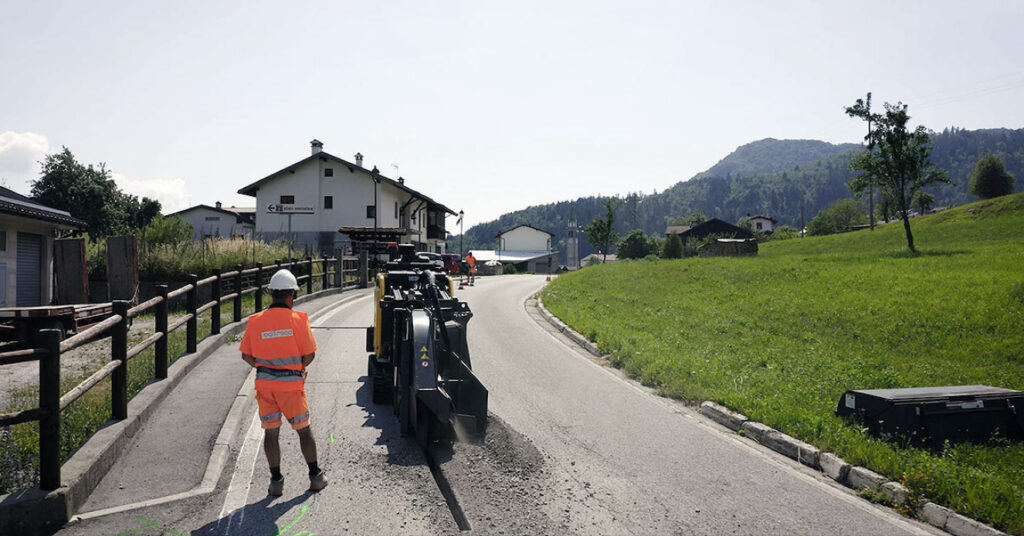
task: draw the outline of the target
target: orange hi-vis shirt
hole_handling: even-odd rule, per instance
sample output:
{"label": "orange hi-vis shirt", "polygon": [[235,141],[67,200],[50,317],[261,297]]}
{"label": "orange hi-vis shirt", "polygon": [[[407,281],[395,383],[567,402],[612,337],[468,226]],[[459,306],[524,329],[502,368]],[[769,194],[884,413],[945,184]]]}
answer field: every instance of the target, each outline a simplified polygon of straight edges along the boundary
{"label": "orange hi-vis shirt", "polygon": [[[250,316],[240,347],[241,352],[254,357],[257,367],[285,371],[302,371],[302,356],[314,353],[317,347],[306,313],[291,310],[285,307],[271,307],[264,311]],[[301,375],[276,375],[258,370],[254,387],[259,391],[300,391],[304,389],[304,381]]]}

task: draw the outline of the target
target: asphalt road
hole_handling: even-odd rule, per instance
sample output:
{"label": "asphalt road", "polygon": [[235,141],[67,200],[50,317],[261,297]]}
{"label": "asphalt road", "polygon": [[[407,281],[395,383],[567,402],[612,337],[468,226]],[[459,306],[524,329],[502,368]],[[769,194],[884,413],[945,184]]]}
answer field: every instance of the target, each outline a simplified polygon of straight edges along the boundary
{"label": "asphalt road", "polygon": [[[457,293],[470,303],[475,316],[468,326],[474,371],[490,391],[491,424],[484,443],[455,445],[451,450],[435,453],[475,534],[936,534],[935,530],[863,500],[819,474],[726,431],[677,402],[665,400],[596,361],[540,321],[527,299],[544,285],[543,276],[506,276],[479,279],[477,285]],[[251,407],[215,493],[100,517],[69,525],[61,534],[227,534],[299,536],[338,534],[454,534],[460,532],[423,456],[413,442],[398,435],[390,407],[372,404],[363,377],[366,367],[363,329],[371,319],[371,299],[363,297],[328,311],[313,322],[319,349],[307,383],[314,432],[331,485],[318,495],[306,493],[306,472],[294,433],[282,432],[283,471],[286,476],[285,496],[272,500],[266,496],[267,472]],[[238,360],[237,349],[227,347],[208,359]],[[155,465],[181,463],[171,458],[151,461]],[[156,492],[134,494],[150,497]]]}

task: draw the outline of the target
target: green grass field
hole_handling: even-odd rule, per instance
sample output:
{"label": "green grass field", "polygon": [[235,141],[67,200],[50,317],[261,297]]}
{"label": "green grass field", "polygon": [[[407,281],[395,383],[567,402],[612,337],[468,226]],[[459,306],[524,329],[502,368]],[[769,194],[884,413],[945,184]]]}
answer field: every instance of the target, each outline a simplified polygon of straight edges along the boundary
{"label": "green grass field", "polygon": [[911,221],[920,255],[908,254],[901,222],[870,231],[764,243],[757,257],[624,262],[592,267],[556,278],[543,292],[544,304],[557,316],[598,344],[630,375],[670,396],[692,401],[713,400],[896,480],[904,479],[914,493],[1016,534],[1024,534],[1024,445],[997,441],[984,445],[958,445],[938,452],[897,446],[876,440],[832,414],[841,394],[846,389],[982,384],[1024,390],[1024,195],[1020,194],[960,207]]}

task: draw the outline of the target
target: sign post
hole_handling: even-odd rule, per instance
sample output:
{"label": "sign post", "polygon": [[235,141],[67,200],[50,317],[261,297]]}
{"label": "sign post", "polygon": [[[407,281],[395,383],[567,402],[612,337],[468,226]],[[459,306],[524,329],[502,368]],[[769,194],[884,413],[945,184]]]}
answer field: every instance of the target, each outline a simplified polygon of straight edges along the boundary
{"label": "sign post", "polygon": [[310,206],[301,206],[293,204],[271,204],[267,206],[267,214],[283,214],[287,216],[288,234],[288,245],[289,249],[288,254],[289,262],[292,257],[293,238],[292,233],[292,215],[297,214],[303,214],[310,215],[314,214],[314,207]]}

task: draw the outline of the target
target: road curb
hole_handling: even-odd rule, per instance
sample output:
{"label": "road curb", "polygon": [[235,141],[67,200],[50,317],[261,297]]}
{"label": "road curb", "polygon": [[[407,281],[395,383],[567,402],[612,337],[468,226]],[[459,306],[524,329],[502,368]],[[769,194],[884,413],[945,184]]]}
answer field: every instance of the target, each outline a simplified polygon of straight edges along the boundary
{"label": "road curb", "polygon": [[[195,353],[180,357],[169,367],[167,379],[152,381],[129,401],[127,419],[113,422],[97,431],[61,467],[61,488],[48,492],[33,488],[0,497],[0,532],[14,534],[48,534],[67,523],[84,503],[135,435],[167,396],[187,374],[221,346],[229,338],[243,331],[247,321],[246,317],[239,322],[227,323],[216,336],[208,336],[200,341]],[[317,292],[296,298],[295,303],[300,303],[341,293],[343,289],[337,288]]]}
{"label": "road curb", "polygon": [[[863,467],[851,465],[835,454],[821,451],[815,447],[759,422],[750,420],[744,415],[712,401],[702,401],[699,408],[699,413],[716,423],[811,468],[819,470],[833,480],[851,489],[876,491],[894,506],[905,503],[911,492],[901,484]],[[948,508],[926,501],[916,510],[916,516],[931,525],[956,536],[1009,536],[1005,533],[978,521],[954,512]],[[544,307],[541,297],[537,295],[536,303],[540,315],[565,336],[589,352],[600,357],[608,357],[598,352],[595,344],[560,320]]]}

